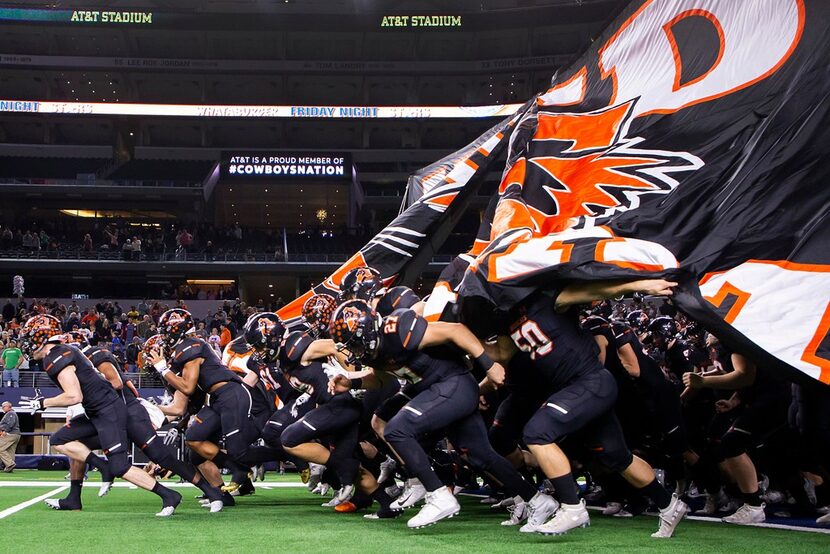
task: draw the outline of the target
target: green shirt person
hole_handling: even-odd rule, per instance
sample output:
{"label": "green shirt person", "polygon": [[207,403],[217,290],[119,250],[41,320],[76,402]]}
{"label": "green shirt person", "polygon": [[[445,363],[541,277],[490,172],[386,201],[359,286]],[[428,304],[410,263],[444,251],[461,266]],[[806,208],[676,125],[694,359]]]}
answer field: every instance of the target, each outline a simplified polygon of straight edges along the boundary
{"label": "green shirt person", "polygon": [[6,349],[0,355],[0,359],[2,359],[3,369],[2,382],[3,386],[19,387],[19,373],[18,369],[23,360],[23,355],[21,350],[17,346],[15,341],[11,341]]}

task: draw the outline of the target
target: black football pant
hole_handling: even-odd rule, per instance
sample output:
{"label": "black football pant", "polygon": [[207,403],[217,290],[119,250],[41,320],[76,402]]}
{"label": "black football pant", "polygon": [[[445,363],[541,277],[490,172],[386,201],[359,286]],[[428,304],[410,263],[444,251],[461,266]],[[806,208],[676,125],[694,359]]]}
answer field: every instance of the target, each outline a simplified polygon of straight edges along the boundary
{"label": "black football pant", "polygon": [[407,467],[408,472],[418,478],[428,491],[432,492],[444,485],[432,469],[427,454],[418,442],[418,437],[437,430],[446,429],[446,434],[456,451],[465,457],[476,470],[487,473],[501,483],[507,493],[512,496],[519,495],[528,501],[537,491],[512,466],[506,459],[495,452],[490,444],[484,423],[478,412],[479,390],[475,380],[468,372],[443,378],[416,396],[396,415],[388,422],[385,432],[385,438]]}

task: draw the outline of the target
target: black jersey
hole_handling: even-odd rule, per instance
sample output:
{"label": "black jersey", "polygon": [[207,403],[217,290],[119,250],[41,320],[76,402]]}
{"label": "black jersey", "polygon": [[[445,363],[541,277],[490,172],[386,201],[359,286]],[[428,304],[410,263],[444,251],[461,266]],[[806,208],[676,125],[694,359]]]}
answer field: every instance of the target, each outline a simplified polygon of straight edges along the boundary
{"label": "black jersey", "polygon": [[98,346],[86,348],[83,353],[92,363],[96,370],[104,363],[110,363],[113,367],[118,375],[122,383],[121,389],[115,389],[118,395],[126,403],[136,400],[136,396],[127,385],[128,378],[122,372],[118,361],[109,350]]}
{"label": "black jersey", "polygon": [[518,349],[528,354],[534,365],[548,383],[555,389],[562,388],[579,377],[594,371],[601,371],[603,367],[598,358],[599,350],[594,338],[580,328],[576,311],[572,309],[565,313],[558,313],[555,309],[555,295],[544,293],[536,296],[516,310],[509,329],[511,338]]}
{"label": "black jersey", "polygon": [[99,373],[95,370],[92,364],[79,349],[71,345],[55,345],[42,361],[44,369],[52,381],[63,391],[57,376],[69,366],[74,366],[77,379],[79,383],[83,397],[82,404],[87,414],[92,414],[118,400],[118,396],[109,382]]}
{"label": "black jersey", "polygon": [[212,387],[218,383],[232,381],[241,382],[240,378],[232,371],[222,364],[216,353],[207,343],[199,338],[189,337],[182,340],[174,349],[171,369],[180,376],[186,363],[198,358],[203,358],[199,369],[198,386],[203,392],[209,392]]}
{"label": "black jersey", "polygon": [[280,351],[280,367],[286,383],[299,394],[307,393],[316,404],[324,404],[333,398],[327,389],[329,381],[321,362],[316,360],[306,365],[301,364],[302,358],[308,348],[315,340],[310,334],[300,331],[295,331],[287,337]]}
{"label": "black jersey", "polygon": [[376,369],[382,369],[416,384],[424,380],[432,380],[437,377],[454,375],[466,372],[467,368],[463,362],[463,354],[453,348],[443,347],[432,347],[419,350],[429,323],[410,309],[399,309],[383,319],[378,350],[375,356]]}
{"label": "black jersey", "polygon": [[384,317],[392,314],[395,310],[402,309],[408,309],[422,300],[409,288],[404,286],[397,286],[388,290],[380,299],[375,309],[377,313]]}

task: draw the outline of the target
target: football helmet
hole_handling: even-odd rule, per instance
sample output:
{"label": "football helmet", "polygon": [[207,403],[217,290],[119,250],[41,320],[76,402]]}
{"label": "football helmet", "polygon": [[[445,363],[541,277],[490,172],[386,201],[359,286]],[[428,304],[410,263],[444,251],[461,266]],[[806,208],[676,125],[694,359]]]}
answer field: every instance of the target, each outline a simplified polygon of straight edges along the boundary
{"label": "football helmet", "polygon": [[357,267],[349,271],[343,278],[340,285],[340,293],[339,300],[342,302],[355,299],[370,301],[383,289],[383,283],[380,273],[375,269],[368,267]]}
{"label": "football helmet", "polygon": [[279,316],[271,311],[253,314],[246,322],[243,330],[245,342],[253,349],[252,357],[258,361],[266,363],[271,363],[277,360],[286,328]]}
{"label": "football helmet", "polygon": [[673,318],[666,316],[662,316],[654,319],[648,325],[648,330],[652,337],[659,338],[664,341],[668,341],[672,339],[677,335],[678,331],[676,323]]}
{"label": "football helmet", "polygon": [[304,303],[301,314],[303,319],[308,326],[310,334],[317,338],[327,333],[332,316],[337,306],[335,299],[331,296],[326,294],[314,294]]}
{"label": "football helmet", "polygon": [[188,334],[195,331],[195,324],[190,312],[181,308],[173,308],[164,312],[160,317],[158,323],[159,334],[163,336],[166,345],[171,351]]}
{"label": "football helmet", "polygon": [[166,357],[166,349],[165,337],[159,333],[148,338],[144,343],[138,355],[137,361],[140,369],[145,372],[151,373],[155,371],[150,361],[152,351],[160,349],[163,355]]}
{"label": "football helmet", "polygon": [[46,314],[40,314],[32,317],[27,320],[22,327],[19,334],[19,339],[21,343],[21,349],[26,355],[30,357],[46,343],[50,339],[62,333],[62,329],[60,320],[54,316]]}
{"label": "football helmet", "polygon": [[631,327],[637,331],[641,331],[645,329],[649,324],[649,319],[648,315],[642,310],[635,310],[626,315],[626,320]]}
{"label": "football helmet", "polygon": [[379,348],[380,340],[381,317],[374,311],[366,301],[360,300],[350,300],[340,305],[333,315],[329,329],[330,336],[337,345],[338,350],[346,350],[349,354],[348,363],[363,362],[370,362]]}
{"label": "football helmet", "polygon": [[65,344],[74,345],[82,350],[90,346],[87,334],[81,331],[72,331],[59,335],[49,339],[49,342],[57,342],[61,344]]}

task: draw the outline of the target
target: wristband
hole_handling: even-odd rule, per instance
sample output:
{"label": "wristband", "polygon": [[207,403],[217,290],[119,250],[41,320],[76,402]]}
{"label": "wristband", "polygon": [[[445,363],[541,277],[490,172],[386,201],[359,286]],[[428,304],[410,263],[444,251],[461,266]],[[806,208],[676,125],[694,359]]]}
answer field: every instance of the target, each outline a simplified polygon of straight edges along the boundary
{"label": "wristband", "polygon": [[474,364],[484,371],[488,371],[495,363],[486,353],[485,351],[477,357],[473,359]]}
{"label": "wristband", "polygon": [[163,379],[167,373],[171,373],[173,371],[168,368],[165,368],[160,371],[160,375]]}
{"label": "wristband", "polygon": [[363,387],[363,379],[361,378],[352,378],[354,379],[350,379],[350,385],[352,389],[362,389]]}

